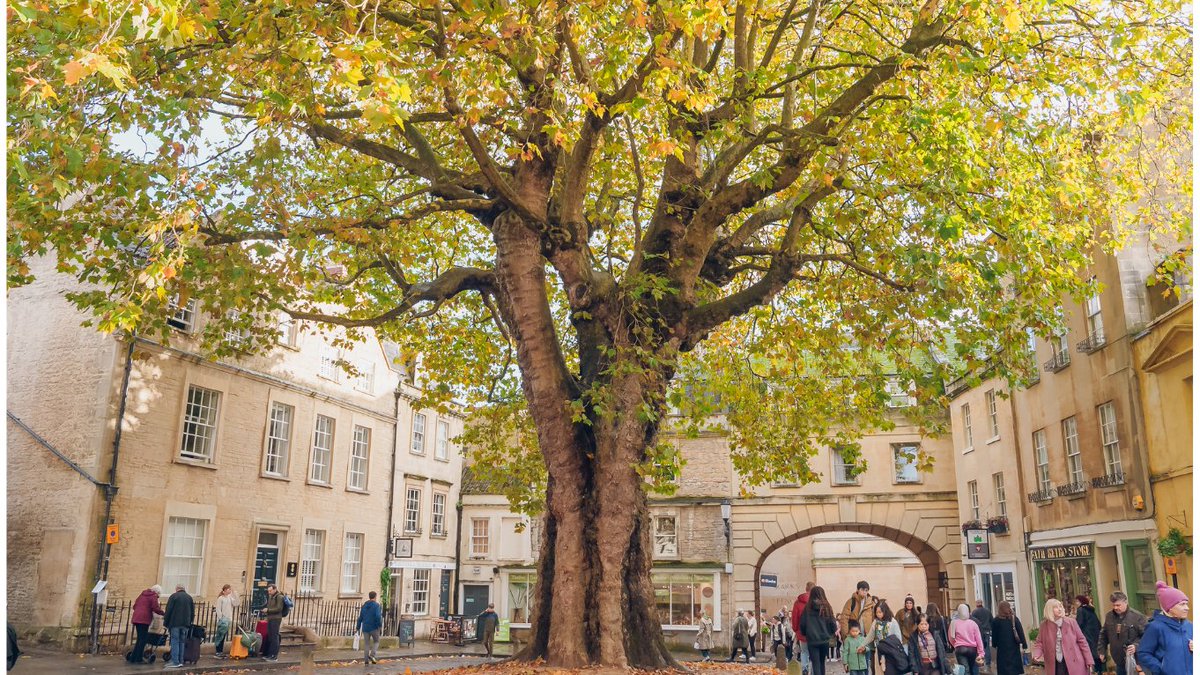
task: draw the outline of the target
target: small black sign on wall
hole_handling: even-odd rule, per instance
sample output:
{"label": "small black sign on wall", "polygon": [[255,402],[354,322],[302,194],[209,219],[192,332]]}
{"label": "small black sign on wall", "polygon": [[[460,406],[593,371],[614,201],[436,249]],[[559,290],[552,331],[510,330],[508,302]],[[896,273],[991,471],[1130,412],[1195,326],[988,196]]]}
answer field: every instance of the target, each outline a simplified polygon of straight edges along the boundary
{"label": "small black sign on wall", "polygon": [[766,588],[778,588],[778,576],[775,574],[760,574],[760,586]]}
{"label": "small black sign on wall", "polygon": [[298,562],[288,562],[286,568],[286,576],[289,578],[293,578],[297,576],[298,570]]}

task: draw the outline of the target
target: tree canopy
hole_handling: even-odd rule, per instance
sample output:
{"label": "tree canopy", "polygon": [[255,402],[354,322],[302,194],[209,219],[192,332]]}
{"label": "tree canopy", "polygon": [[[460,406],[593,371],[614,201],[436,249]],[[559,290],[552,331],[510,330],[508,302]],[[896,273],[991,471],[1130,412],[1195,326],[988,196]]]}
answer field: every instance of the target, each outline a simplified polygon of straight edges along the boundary
{"label": "tree canopy", "polygon": [[[662,664],[671,658],[629,637],[654,623],[638,594],[649,595],[644,516],[620,508],[639,499],[641,479],[678,460],[658,432],[672,405],[692,427],[724,408],[736,465],[752,484],[779,473],[813,481],[807,460],[821,444],[850,443],[863,431],[887,425],[890,394],[912,392],[909,417],[935,432],[943,422],[944,380],[982,367],[1018,382],[1028,371],[1027,330],[1047,336],[1061,326],[1060,298],[1087,293],[1089,256],[1118,246],[1131,228],[1190,234],[1190,216],[1159,195],[1190,190],[1190,17],[1179,0],[929,0],[921,4],[876,0],[312,0],[245,2],[238,0],[15,0],[9,4],[8,283],[29,283],[28,258],[45,253],[95,289],[72,296],[103,330],[135,330],[168,338],[171,303],[194,297],[215,320],[204,340],[217,355],[269,345],[278,313],[336,328],[348,340],[367,327],[422,356],[434,399],[458,396],[475,408],[473,440],[491,465],[523,454],[543,464],[513,473],[515,485],[546,483],[547,542],[575,540],[547,557],[532,649],[559,663]],[[596,546],[596,531],[632,537],[630,548]],[[221,342],[228,327],[250,331],[250,343]]]}

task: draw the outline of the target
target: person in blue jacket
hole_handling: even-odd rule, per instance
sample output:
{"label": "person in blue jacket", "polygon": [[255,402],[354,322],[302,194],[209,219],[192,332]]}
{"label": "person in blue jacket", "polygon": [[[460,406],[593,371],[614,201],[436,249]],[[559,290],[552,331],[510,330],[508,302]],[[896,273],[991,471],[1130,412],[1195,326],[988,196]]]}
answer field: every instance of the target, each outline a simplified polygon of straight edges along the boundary
{"label": "person in blue jacket", "polygon": [[1187,620],[1190,605],[1187,596],[1181,591],[1158,581],[1156,585],[1156,594],[1162,611],[1156,611],[1147,626],[1136,652],[1136,661],[1143,671],[1152,675],[1191,675],[1193,671],[1193,624]]}
{"label": "person in blue jacket", "polygon": [[363,638],[364,662],[368,664],[373,663],[378,663],[377,652],[382,626],[382,611],[381,606],[376,600],[377,595],[374,590],[368,593],[368,600],[362,607],[356,623],[356,629],[362,632]]}

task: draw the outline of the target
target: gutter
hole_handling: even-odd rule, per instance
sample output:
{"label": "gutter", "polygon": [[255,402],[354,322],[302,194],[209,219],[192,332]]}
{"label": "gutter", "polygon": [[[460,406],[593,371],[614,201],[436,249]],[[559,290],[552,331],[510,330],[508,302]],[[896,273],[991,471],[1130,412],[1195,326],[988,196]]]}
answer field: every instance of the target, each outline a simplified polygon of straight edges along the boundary
{"label": "gutter", "polygon": [[[459,583],[461,563],[461,548],[463,513],[462,486],[462,480],[460,477],[460,492],[458,500],[456,502],[456,530],[454,560],[453,579],[454,586],[453,591],[453,614],[459,613],[460,607],[460,588],[461,584]],[[464,466],[463,475],[465,477],[466,470]]]}

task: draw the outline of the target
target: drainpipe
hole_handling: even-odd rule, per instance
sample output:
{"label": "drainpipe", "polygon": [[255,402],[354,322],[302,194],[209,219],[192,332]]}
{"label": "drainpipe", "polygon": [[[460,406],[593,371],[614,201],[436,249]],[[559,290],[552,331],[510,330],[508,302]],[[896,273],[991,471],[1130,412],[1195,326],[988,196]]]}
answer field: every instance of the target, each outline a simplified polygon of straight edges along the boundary
{"label": "drainpipe", "polygon": [[[108,482],[104,487],[105,501],[104,526],[101,530],[99,540],[98,557],[95,575],[97,581],[106,580],[110,562],[111,545],[107,543],[107,525],[112,524],[112,509],[114,500],[117,493],[116,478],[123,424],[126,408],[128,389],[131,374],[136,334],[130,334],[129,340],[113,439],[112,461],[110,466]],[[97,654],[99,650],[98,638],[99,626],[98,604],[93,601],[90,623],[90,653]]]}
{"label": "drainpipe", "polygon": [[[389,474],[389,482],[387,516],[387,526],[384,561],[384,567],[390,570],[391,547],[394,530],[394,523],[395,475],[399,442],[399,422],[402,385],[398,383],[394,392],[393,445],[391,456],[391,464]],[[396,598],[394,592],[395,582],[394,579],[389,587],[389,605],[393,605]],[[390,606],[384,610],[391,610]]]}
{"label": "drainpipe", "polygon": [[460,587],[459,579],[461,562],[461,546],[463,513],[462,490],[462,482],[460,477],[460,488],[459,498],[456,503],[456,531],[453,580],[454,585],[453,592],[453,605],[455,614],[459,613],[460,609],[459,601]]}

